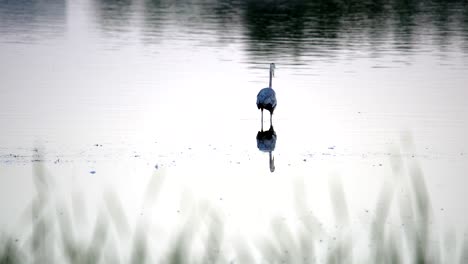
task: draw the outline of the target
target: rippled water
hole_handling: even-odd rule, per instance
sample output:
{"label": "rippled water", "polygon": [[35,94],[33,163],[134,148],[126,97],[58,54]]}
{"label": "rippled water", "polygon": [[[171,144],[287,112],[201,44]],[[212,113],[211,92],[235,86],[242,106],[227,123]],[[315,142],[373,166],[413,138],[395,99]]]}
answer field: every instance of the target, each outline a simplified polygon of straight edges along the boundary
{"label": "rippled water", "polygon": [[[293,177],[304,177],[314,196],[313,205],[326,220],[331,209],[321,203],[323,185],[331,174],[341,174],[352,212],[359,212],[374,202],[373,198],[384,176],[393,173],[388,157],[401,154],[404,159],[417,159],[423,168],[435,208],[445,208],[441,222],[462,224],[467,221],[466,205],[461,204],[468,162],[468,106],[466,102],[468,77],[468,6],[465,1],[404,0],[384,1],[247,1],[85,0],[71,1],[49,0],[0,0],[0,191],[4,200],[16,197],[18,203],[0,203],[3,222],[10,224],[28,201],[32,185],[28,179],[31,165],[41,161],[64,178],[70,177],[88,187],[102,181],[118,189],[131,212],[138,188],[154,170],[167,169],[168,176],[198,196],[217,201],[221,195],[231,202],[223,208],[243,220],[242,216],[255,212],[256,208],[287,215],[290,192],[284,189]],[[271,175],[268,154],[257,150],[256,135],[260,128],[260,113],[255,104],[257,92],[268,85],[269,62],[275,62],[277,67],[273,84],[279,101],[273,119],[277,140],[274,153],[275,172]],[[414,149],[401,146],[405,135],[411,135]],[[251,209],[239,205],[252,203]],[[36,157],[41,150],[46,156]]]}

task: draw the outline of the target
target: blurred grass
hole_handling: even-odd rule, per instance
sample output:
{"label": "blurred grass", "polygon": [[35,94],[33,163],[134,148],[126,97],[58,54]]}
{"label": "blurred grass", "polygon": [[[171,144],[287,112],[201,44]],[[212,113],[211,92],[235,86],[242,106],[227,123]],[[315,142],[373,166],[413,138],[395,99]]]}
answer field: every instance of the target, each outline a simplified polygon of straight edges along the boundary
{"label": "blurred grass", "polygon": [[[299,220],[294,227],[279,218],[271,219],[270,236],[254,241],[239,241],[232,243],[225,238],[224,219],[217,209],[206,202],[188,210],[186,215],[172,240],[161,240],[151,235],[152,218],[146,215],[139,218],[134,228],[130,225],[117,195],[111,192],[105,193],[103,207],[99,209],[89,236],[82,235],[77,227],[81,225],[84,212],[80,196],[72,196],[72,207],[53,198],[54,182],[41,161],[34,163],[33,172],[36,193],[27,214],[30,220],[24,229],[28,238],[25,242],[6,234],[0,235],[0,264],[9,263],[164,263],[172,264],[193,263],[450,263],[468,263],[468,239],[465,235],[463,241],[457,245],[456,235],[447,236],[445,248],[442,240],[438,240],[438,233],[433,223],[430,197],[422,171],[416,161],[403,162],[399,155],[393,155],[391,161],[393,177],[384,182],[377,198],[374,216],[369,226],[364,226],[368,233],[368,248],[364,251],[355,252],[355,244],[365,238],[353,236],[351,221],[345,192],[339,175],[331,175],[329,183],[329,194],[336,226],[336,233],[327,233],[307,204],[307,191],[301,178],[296,181],[294,187],[294,207]],[[165,179],[163,174],[155,173],[149,181],[142,205],[143,210],[154,208]],[[391,210],[397,210],[400,216],[401,229],[388,224]],[[159,244],[166,249],[155,253],[153,243]],[[405,193],[394,194],[397,188]],[[409,138],[406,146],[412,148]]]}

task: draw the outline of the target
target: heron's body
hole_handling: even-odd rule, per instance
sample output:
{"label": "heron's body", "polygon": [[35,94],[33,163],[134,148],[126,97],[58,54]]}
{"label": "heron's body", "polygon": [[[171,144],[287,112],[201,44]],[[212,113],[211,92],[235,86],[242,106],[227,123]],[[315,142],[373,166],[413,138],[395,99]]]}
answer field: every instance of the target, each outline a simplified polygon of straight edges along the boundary
{"label": "heron's body", "polygon": [[272,114],[277,104],[276,95],[275,91],[272,88],[269,87],[261,89],[257,96],[257,105],[258,109],[265,109],[269,111]]}

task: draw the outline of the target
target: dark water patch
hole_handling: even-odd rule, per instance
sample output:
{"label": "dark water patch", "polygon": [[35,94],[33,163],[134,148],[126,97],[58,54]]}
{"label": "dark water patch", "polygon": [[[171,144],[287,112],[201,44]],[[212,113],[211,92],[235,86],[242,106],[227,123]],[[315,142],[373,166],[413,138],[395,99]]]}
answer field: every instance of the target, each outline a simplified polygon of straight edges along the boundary
{"label": "dark water patch", "polygon": [[67,20],[67,1],[57,0],[19,0],[15,1],[7,0],[0,0],[0,41],[13,42],[22,42],[27,43],[40,41],[63,36],[66,28]]}
{"label": "dark water patch", "polygon": [[108,37],[119,37],[119,34],[124,33],[128,31],[132,28],[131,19],[135,11],[134,9],[135,1],[129,0],[100,0],[96,1],[93,1],[94,9],[96,13],[97,22],[105,34],[106,32]]}
{"label": "dark water patch", "polygon": [[[384,56],[389,49],[395,51],[404,56],[420,52],[429,52],[423,47],[429,42],[441,52],[447,52],[454,43],[466,53],[468,13],[465,1],[453,0],[448,2],[435,0],[378,0],[356,1],[327,0],[313,1],[268,1],[264,0],[252,1],[248,0],[242,1],[215,0],[205,1],[180,1],[148,0],[140,2],[128,0],[101,0],[93,2],[94,15],[98,26],[104,34],[105,38],[120,39],[118,46],[136,42],[134,36],[140,38],[144,44],[158,45],[168,40],[187,41],[200,48],[224,48],[233,44],[240,43],[247,54],[249,64],[260,63],[267,63],[275,59],[278,64],[293,66],[293,63],[306,64],[314,63],[307,58],[309,54],[323,54],[332,58],[344,50],[365,50],[375,57]],[[53,8],[38,8],[33,6],[44,6],[24,0],[17,4],[4,0],[0,6],[0,12],[16,14],[35,14],[52,18],[52,25],[60,25],[65,16],[65,4],[56,7],[47,1]],[[29,28],[18,15],[16,20],[10,15],[4,19],[18,21],[7,27],[11,30],[18,30],[22,27]],[[47,12],[40,10],[58,10],[62,10],[59,15],[51,11]],[[29,8],[31,12],[21,9],[23,5]]]}

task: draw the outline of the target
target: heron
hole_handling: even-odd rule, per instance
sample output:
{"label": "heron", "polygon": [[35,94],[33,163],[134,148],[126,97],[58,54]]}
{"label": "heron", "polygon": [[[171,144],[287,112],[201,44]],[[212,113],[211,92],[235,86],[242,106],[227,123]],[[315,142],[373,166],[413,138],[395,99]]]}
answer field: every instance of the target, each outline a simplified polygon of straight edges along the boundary
{"label": "heron", "polygon": [[260,151],[269,153],[269,163],[270,171],[273,172],[275,171],[274,158],[272,154],[273,150],[275,149],[277,136],[273,126],[270,126],[269,130],[265,131],[262,130],[258,132],[256,138],[257,142],[257,146]]}
{"label": "heron", "polygon": [[272,124],[272,115],[275,108],[277,104],[276,96],[275,92],[272,88],[272,79],[274,76],[275,64],[271,62],[270,66],[269,77],[269,87],[261,89],[258,94],[257,97],[257,102],[256,102],[258,109],[261,109],[261,115],[262,131],[263,129],[263,110],[265,109],[269,111],[270,113],[270,127]]}

